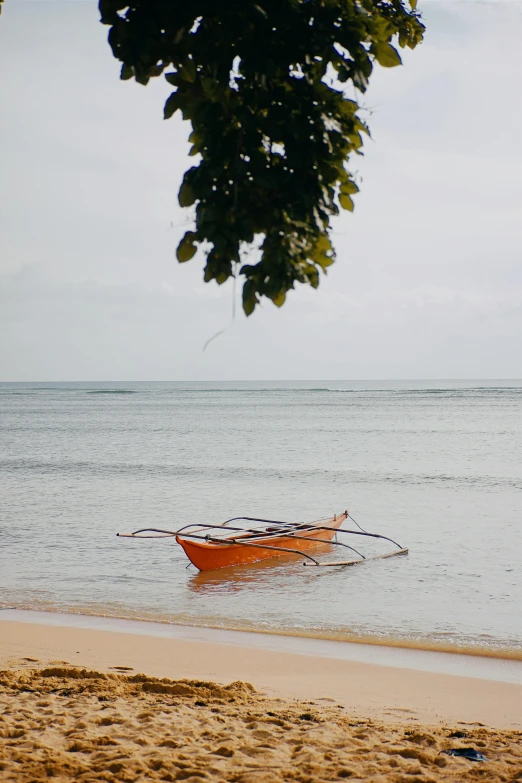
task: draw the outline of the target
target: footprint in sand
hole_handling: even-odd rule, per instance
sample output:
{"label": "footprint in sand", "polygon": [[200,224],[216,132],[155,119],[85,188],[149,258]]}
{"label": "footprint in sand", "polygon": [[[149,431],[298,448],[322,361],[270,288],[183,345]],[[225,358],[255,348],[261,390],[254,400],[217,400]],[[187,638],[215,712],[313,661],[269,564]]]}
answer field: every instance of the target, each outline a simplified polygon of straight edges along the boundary
{"label": "footprint in sand", "polygon": [[110,669],[120,671],[132,671],[134,670],[133,667],[123,666],[112,666],[108,668]]}

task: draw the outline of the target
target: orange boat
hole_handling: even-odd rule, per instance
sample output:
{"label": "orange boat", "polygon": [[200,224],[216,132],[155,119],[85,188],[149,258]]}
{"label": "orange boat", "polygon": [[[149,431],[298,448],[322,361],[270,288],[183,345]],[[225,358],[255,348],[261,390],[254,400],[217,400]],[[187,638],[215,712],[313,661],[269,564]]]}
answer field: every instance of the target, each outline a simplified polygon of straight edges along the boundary
{"label": "orange boat", "polygon": [[[192,563],[201,571],[205,571],[252,563],[289,554],[299,555],[305,558],[304,566],[351,566],[373,560],[407,553],[408,549],[404,548],[388,537],[365,531],[346,511],[341,514],[307,523],[287,522],[248,517],[236,517],[218,525],[203,523],[193,523],[174,531],[151,528],[142,529],[130,534],[117,533],[118,536],[129,538],[153,538],[174,537]],[[363,536],[390,541],[398,548],[390,553],[367,557],[348,544],[338,540],[340,534]],[[357,559],[326,561],[320,561],[309,552],[322,548],[343,547],[357,554]],[[349,517],[359,530],[342,528],[343,522]],[[247,528],[237,525],[246,523],[257,523]]]}
{"label": "orange boat", "polygon": [[210,540],[199,541],[192,538],[186,538],[181,535],[176,536],[177,543],[181,545],[190,561],[201,571],[205,571],[251,563],[292,553],[306,556],[306,551],[331,542],[337,531],[349,514],[345,512],[322,522],[322,527],[317,527],[317,523],[292,525],[290,531],[285,527],[267,527],[264,531],[246,532],[219,539],[215,537]]}

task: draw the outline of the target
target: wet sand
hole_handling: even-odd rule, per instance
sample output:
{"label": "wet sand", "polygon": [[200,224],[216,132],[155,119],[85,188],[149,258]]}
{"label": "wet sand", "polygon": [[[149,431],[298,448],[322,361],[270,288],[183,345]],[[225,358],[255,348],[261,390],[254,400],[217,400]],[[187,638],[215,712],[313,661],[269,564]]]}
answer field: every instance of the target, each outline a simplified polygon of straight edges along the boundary
{"label": "wet sand", "polygon": [[[1,621],[0,634],[0,779],[8,781],[132,781],[163,780],[260,782],[275,781],[368,780],[389,783],[472,780],[522,781],[522,688],[519,684],[253,648],[88,629]],[[472,747],[486,755],[488,762],[474,762],[441,754],[442,749]]]}
{"label": "wet sand", "polygon": [[[108,672],[113,667],[122,666],[157,677],[204,679],[227,683],[238,679],[250,682],[259,690],[271,696],[290,698],[335,701],[351,713],[391,720],[398,716],[433,723],[440,721],[476,721],[499,728],[522,728],[522,663],[514,661],[490,661],[490,677],[479,659],[469,658],[469,676],[462,676],[464,657],[407,651],[408,668],[396,658],[398,652],[391,650],[390,662],[384,656],[379,663],[322,656],[241,644],[242,635],[224,636],[211,632],[196,639],[143,635],[147,624],[122,623],[126,633],[73,626],[81,618],[62,616],[70,621],[71,626],[53,626],[53,614],[46,615],[47,624],[6,621],[3,611],[0,615],[0,667],[13,667],[24,657],[34,658],[43,663],[55,660],[66,660],[72,665]],[[341,657],[344,645],[337,642],[337,655]],[[422,670],[424,657],[430,660],[430,666]],[[216,641],[223,638],[239,640],[234,643]],[[504,681],[495,680],[493,676],[502,676],[505,670]],[[273,637],[274,644],[281,644],[281,637]],[[314,645],[310,648],[303,644],[304,649],[323,649]],[[136,626],[142,633],[130,633]],[[327,654],[333,655],[331,644]],[[364,651],[355,645],[355,652]],[[458,671],[459,676],[447,672]],[[377,648],[381,656],[384,649]]]}

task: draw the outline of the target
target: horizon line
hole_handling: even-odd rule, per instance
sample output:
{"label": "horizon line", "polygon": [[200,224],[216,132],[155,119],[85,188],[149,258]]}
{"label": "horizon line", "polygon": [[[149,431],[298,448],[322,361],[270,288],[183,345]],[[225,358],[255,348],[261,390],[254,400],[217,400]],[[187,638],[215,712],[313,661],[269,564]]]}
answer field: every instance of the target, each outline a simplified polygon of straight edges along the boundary
{"label": "horizon line", "polygon": [[51,384],[64,383],[166,383],[277,383],[334,382],[352,383],[357,382],[420,382],[433,381],[442,382],[455,381],[459,382],[478,381],[515,381],[522,382],[522,377],[485,377],[413,377],[393,378],[389,377],[367,378],[276,378],[264,379],[260,378],[248,379],[185,379],[181,380],[161,379],[134,380],[128,379],[98,379],[88,380],[84,379],[70,380],[0,380],[0,384],[22,383],[31,384],[40,384],[47,383]]}

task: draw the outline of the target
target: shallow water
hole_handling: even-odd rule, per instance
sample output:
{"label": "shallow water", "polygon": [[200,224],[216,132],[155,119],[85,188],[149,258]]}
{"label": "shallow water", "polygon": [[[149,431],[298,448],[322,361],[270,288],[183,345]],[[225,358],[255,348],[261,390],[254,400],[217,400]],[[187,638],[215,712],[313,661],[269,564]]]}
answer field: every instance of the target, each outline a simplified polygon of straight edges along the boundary
{"label": "shallow water", "polygon": [[[522,383],[513,381],[441,382],[317,382],[223,383],[0,384],[0,484],[0,606],[77,612],[242,629],[256,628],[338,638],[363,636],[503,648],[518,647],[522,641],[520,569],[522,563],[520,454]],[[308,520],[340,512],[346,508],[364,528],[390,536],[410,548],[410,555],[347,569],[304,569],[300,557],[201,574],[187,564],[184,554],[172,540],[138,542],[115,538],[115,533],[147,526],[173,528],[191,521],[220,521],[241,514],[287,520]],[[370,541],[363,550],[367,555],[383,551],[382,545]]]}

